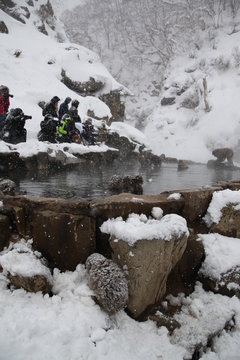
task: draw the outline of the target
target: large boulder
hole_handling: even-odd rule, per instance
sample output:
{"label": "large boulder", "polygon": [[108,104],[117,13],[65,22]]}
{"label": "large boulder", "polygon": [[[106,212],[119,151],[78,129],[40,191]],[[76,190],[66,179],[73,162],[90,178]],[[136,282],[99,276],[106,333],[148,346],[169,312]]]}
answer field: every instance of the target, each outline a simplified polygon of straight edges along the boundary
{"label": "large boulder", "polygon": [[190,229],[190,234],[188,238],[187,243],[186,249],[182,257],[174,268],[171,272],[168,278],[167,283],[166,295],[169,294],[176,296],[180,293],[189,294],[194,291],[194,287],[196,282],[198,278],[198,272],[202,264],[204,257],[204,248],[202,242],[197,240],[198,236],[193,230],[194,229]]}
{"label": "large boulder", "polygon": [[11,232],[11,223],[9,217],[5,215],[1,214],[0,215],[0,250],[1,252],[6,245],[7,245],[10,238]]}
{"label": "large boulder", "polygon": [[95,80],[93,77],[90,77],[88,81],[84,82],[81,82],[75,81],[68,77],[65,70],[62,70],[61,74],[62,78],[61,81],[71,90],[72,90],[81,95],[91,95],[96,92],[102,89],[104,85],[104,83],[100,81]]}
{"label": "large boulder", "polygon": [[12,242],[7,249],[0,254],[0,262],[2,269],[3,273],[7,276],[11,284],[18,288],[22,288],[30,292],[36,292],[40,291],[44,293],[49,293],[52,288],[52,275],[40,253],[32,250],[31,241],[26,242],[22,239],[21,241],[14,244]]}
{"label": "large boulder", "polygon": [[211,203],[210,203],[205,216],[204,219],[211,232],[219,233],[226,236],[235,237],[240,237],[240,190],[233,191],[229,189],[225,189],[225,190],[214,192]]}
{"label": "large boulder", "polygon": [[238,209],[233,205],[228,205],[221,210],[222,214],[220,221],[217,223],[213,223],[210,227],[210,231],[213,232],[219,233],[226,236],[236,237],[240,238],[240,208]]}
{"label": "large boulder", "polygon": [[16,187],[16,183],[9,179],[6,179],[0,178],[0,192],[1,192],[5,195],[15,195]]}
{"label": "large boulder", "polygon": [[119,91],[111,91],[110,93],[101,95],[99,98],[101,100],[110,108],[112,116],[111,121],[119,121],[123,120],[125,113],[125,106],[123,102],[121,102],[120,94]]}
{"label": "large boulder", "polygon": [[188,190],[181,191],[181,194],[184,199],[184,205],[183,216],[189,221],[194,221],[205,215],[205,214],[207,210],[213,194],[215,190],[219,190],[222,188],[215,186],[217,187],[213,187],[202,189],[195,189],[190,191]]}
{"label": "large boulder", "polygon": [[239,248],[240,239],[225,236],[215,233],[211,234],[199,235],[199,240],[203,243],[205,258],[200,269],[199,274],[205,288],[215,293],[219,293],[224,295],[231,296],[235,295],[240,298],[240,246]]}
{"label": "large boulder", "polygon": [[129,294],[128,309],[131,315],[135,318],[139,317],[147,307],[160,301],[165,294],[168,275],[181,258],[187,243],[188,231],[185,219],[175,214],[171,214],[164,216],[161,220],[149,219],[144,215],[131,214],[125,223],[122,218],[112,219],[105,222],[101,227],[101,231],[110,235],[110,244],[112,251],[112,258],[120,267],[125,269],[128,275],[129,289]]}
{"label": "large boulder", "polygon": [[53,267],[56,267],[63,271],[68,270],[74,270],[79,263],[85,263],[87,257],[95,251],[95,221],[89,217],[79,215],[72,215],[65,213],[59,213],[48,210],[34,212],[32,220],[32,232],[34,241],[33,243],[34,247],[43,253]]}
{"label": "large boulder", "polygon": [[126,277],[124,273],[116,263],[100,254],[94,253],[88,257],[86,263],[86,267],[89,287],[92,289],[96,297],[98,304],[110,315],[114,314],[127,306],[128,298],[128,285]]}
{"label": "large boulder", "polygon": [[3,33],[8,34],[9,32],[7,27],[4,21],[0,21],[0,33]]}

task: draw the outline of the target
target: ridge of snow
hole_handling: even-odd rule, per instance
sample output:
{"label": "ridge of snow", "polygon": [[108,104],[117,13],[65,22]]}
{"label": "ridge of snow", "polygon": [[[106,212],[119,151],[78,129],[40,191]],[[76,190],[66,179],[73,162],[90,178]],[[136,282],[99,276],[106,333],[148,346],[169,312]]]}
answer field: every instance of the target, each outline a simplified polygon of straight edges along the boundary
{"label": "ridge of snow", "polygon": [[[136,241],[145,240],[149,240],[158,239],[166,241],[170,241],[173,236],[180,237],[184,234],[189,235],[186,220],[182,217],[178,215],[174,214],[168,214],[161,218],[156,220],[151,218],[149,219],[143,214],[140,215],[132,213],[128,217],[126,221],[119,217],[115,219],[109,219],[102,224],[100,228],[101,231],[115,237],[116,239],[120,239],[127,242],[131,247]],[[153,210],[154,214],[157,211]]]}

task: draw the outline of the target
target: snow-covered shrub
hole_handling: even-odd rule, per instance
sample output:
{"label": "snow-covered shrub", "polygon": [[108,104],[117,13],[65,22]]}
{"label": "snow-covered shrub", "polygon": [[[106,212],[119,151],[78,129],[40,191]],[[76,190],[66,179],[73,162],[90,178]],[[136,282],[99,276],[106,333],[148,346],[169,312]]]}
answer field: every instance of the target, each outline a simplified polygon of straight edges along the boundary
{"label": "snow-covered shrub", "polygon": [[206,66],[207,65],[206,60],[207,59],[204,58],[200,59],[199,63],[199,67],[200,69],[204,69]]}
{"label": "snow-covered shrub", "polygon": [[118,265],[111,260],[106,258],[102,255],[98,253],[94,253],[88,257],[86,263],[86,267],[89,287],[92,289],[100,306],[109,314],[113,314],[126,307],[128,300],[128,284],[124,272],[120,269]]}
{"label": "snow-covered shrub", "polygon": [[216,58],[215,58],[214,62],[214,66],[219,70],[222,71],[227,71],[225,70],[229,69],[230,65],[230,60],[223,55],[221,55]]}
{"label": "snow-covered shrub", "polygon": [[240,50],[238,46],[237,46],[233,48],[232,54],[234,61],[235,66],[238,67],[240,66]]}

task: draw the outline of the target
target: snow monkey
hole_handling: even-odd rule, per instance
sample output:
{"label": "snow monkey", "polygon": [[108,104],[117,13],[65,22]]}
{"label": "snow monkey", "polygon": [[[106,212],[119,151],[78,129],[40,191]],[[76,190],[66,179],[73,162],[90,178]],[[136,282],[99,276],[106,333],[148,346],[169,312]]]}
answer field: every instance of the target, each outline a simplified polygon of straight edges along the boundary
{"label": "snow monkey", "polygon": [[128,283],[124,273],[116,263],[111,260],[106,258],[102,255],[98,253],[94,253],[88,257],[86,261],[86,267],[88,282],[89,287],[92,289],[96,297],[97,302],[108,314],[112,315],[122,309],[126,307],[128,300]]}
{"label": "snow monkey", "polygon": [[220,163],[224,161],[226,159],[229,164],[233,165],[233,150],[232,150],[228,148],[220,148],[212,151],[212,153],[217,159],[216,161]]}

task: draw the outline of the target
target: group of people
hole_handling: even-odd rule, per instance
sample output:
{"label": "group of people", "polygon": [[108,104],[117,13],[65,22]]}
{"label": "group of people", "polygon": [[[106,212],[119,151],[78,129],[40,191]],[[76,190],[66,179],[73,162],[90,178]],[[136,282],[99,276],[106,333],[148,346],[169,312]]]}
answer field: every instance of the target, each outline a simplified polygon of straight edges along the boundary
{"label": "group of people", "polygon": [[[88,145],[95,145],[95,134],[91,119],[89,117],[83,124],[78,113],[79,100],[73,100],[69,97],[67,97],[58,109],[58,105],[60,100],[59,96],[55,96],[43,107],[42,114],[44,117],[40,124],[40,130],[38,134],[38,141],[47,141],[53,143],[73,142],[78,143],[82,143]],[[9,87],[2,85],[0,87],[0,140],[14,144],[22,142],[26,142],[26,136],[25,121],[32,118],[31,116],[25,115],[21,108],[17,108],[9,110],[10,104],[9,97],[14,97],[9,92]]]}
{"label": "group of people", "polygon": [[60,100],[59,96],[54,96],[43,108],[42,114],[44,117],[40,124],[41,129],[38,134],[38,141],[48,141],[52,143],[60,142],[61,143],[66,142],[70,143],[72,142],[93,145],[95,144],[94,132],[94,128],[92,124],[92,120],[89,118],[82,125],[81,119],[78,113],[79,100],[73,100],[69,97],[67,97],[58,109],[58,104]]}
{"label": "group of people", "polygon": [[20,142],[26,142],[26,136],[25,121],[32,118],[31,116],[25,115],[21,108],[11,109],[10,113],[9,110],[10,103],[9,98],[14,96],[9,93],[9,87],[2,85],[0,87],[0,140],[4,140],[4,141],[9,143],[16,144]]}

